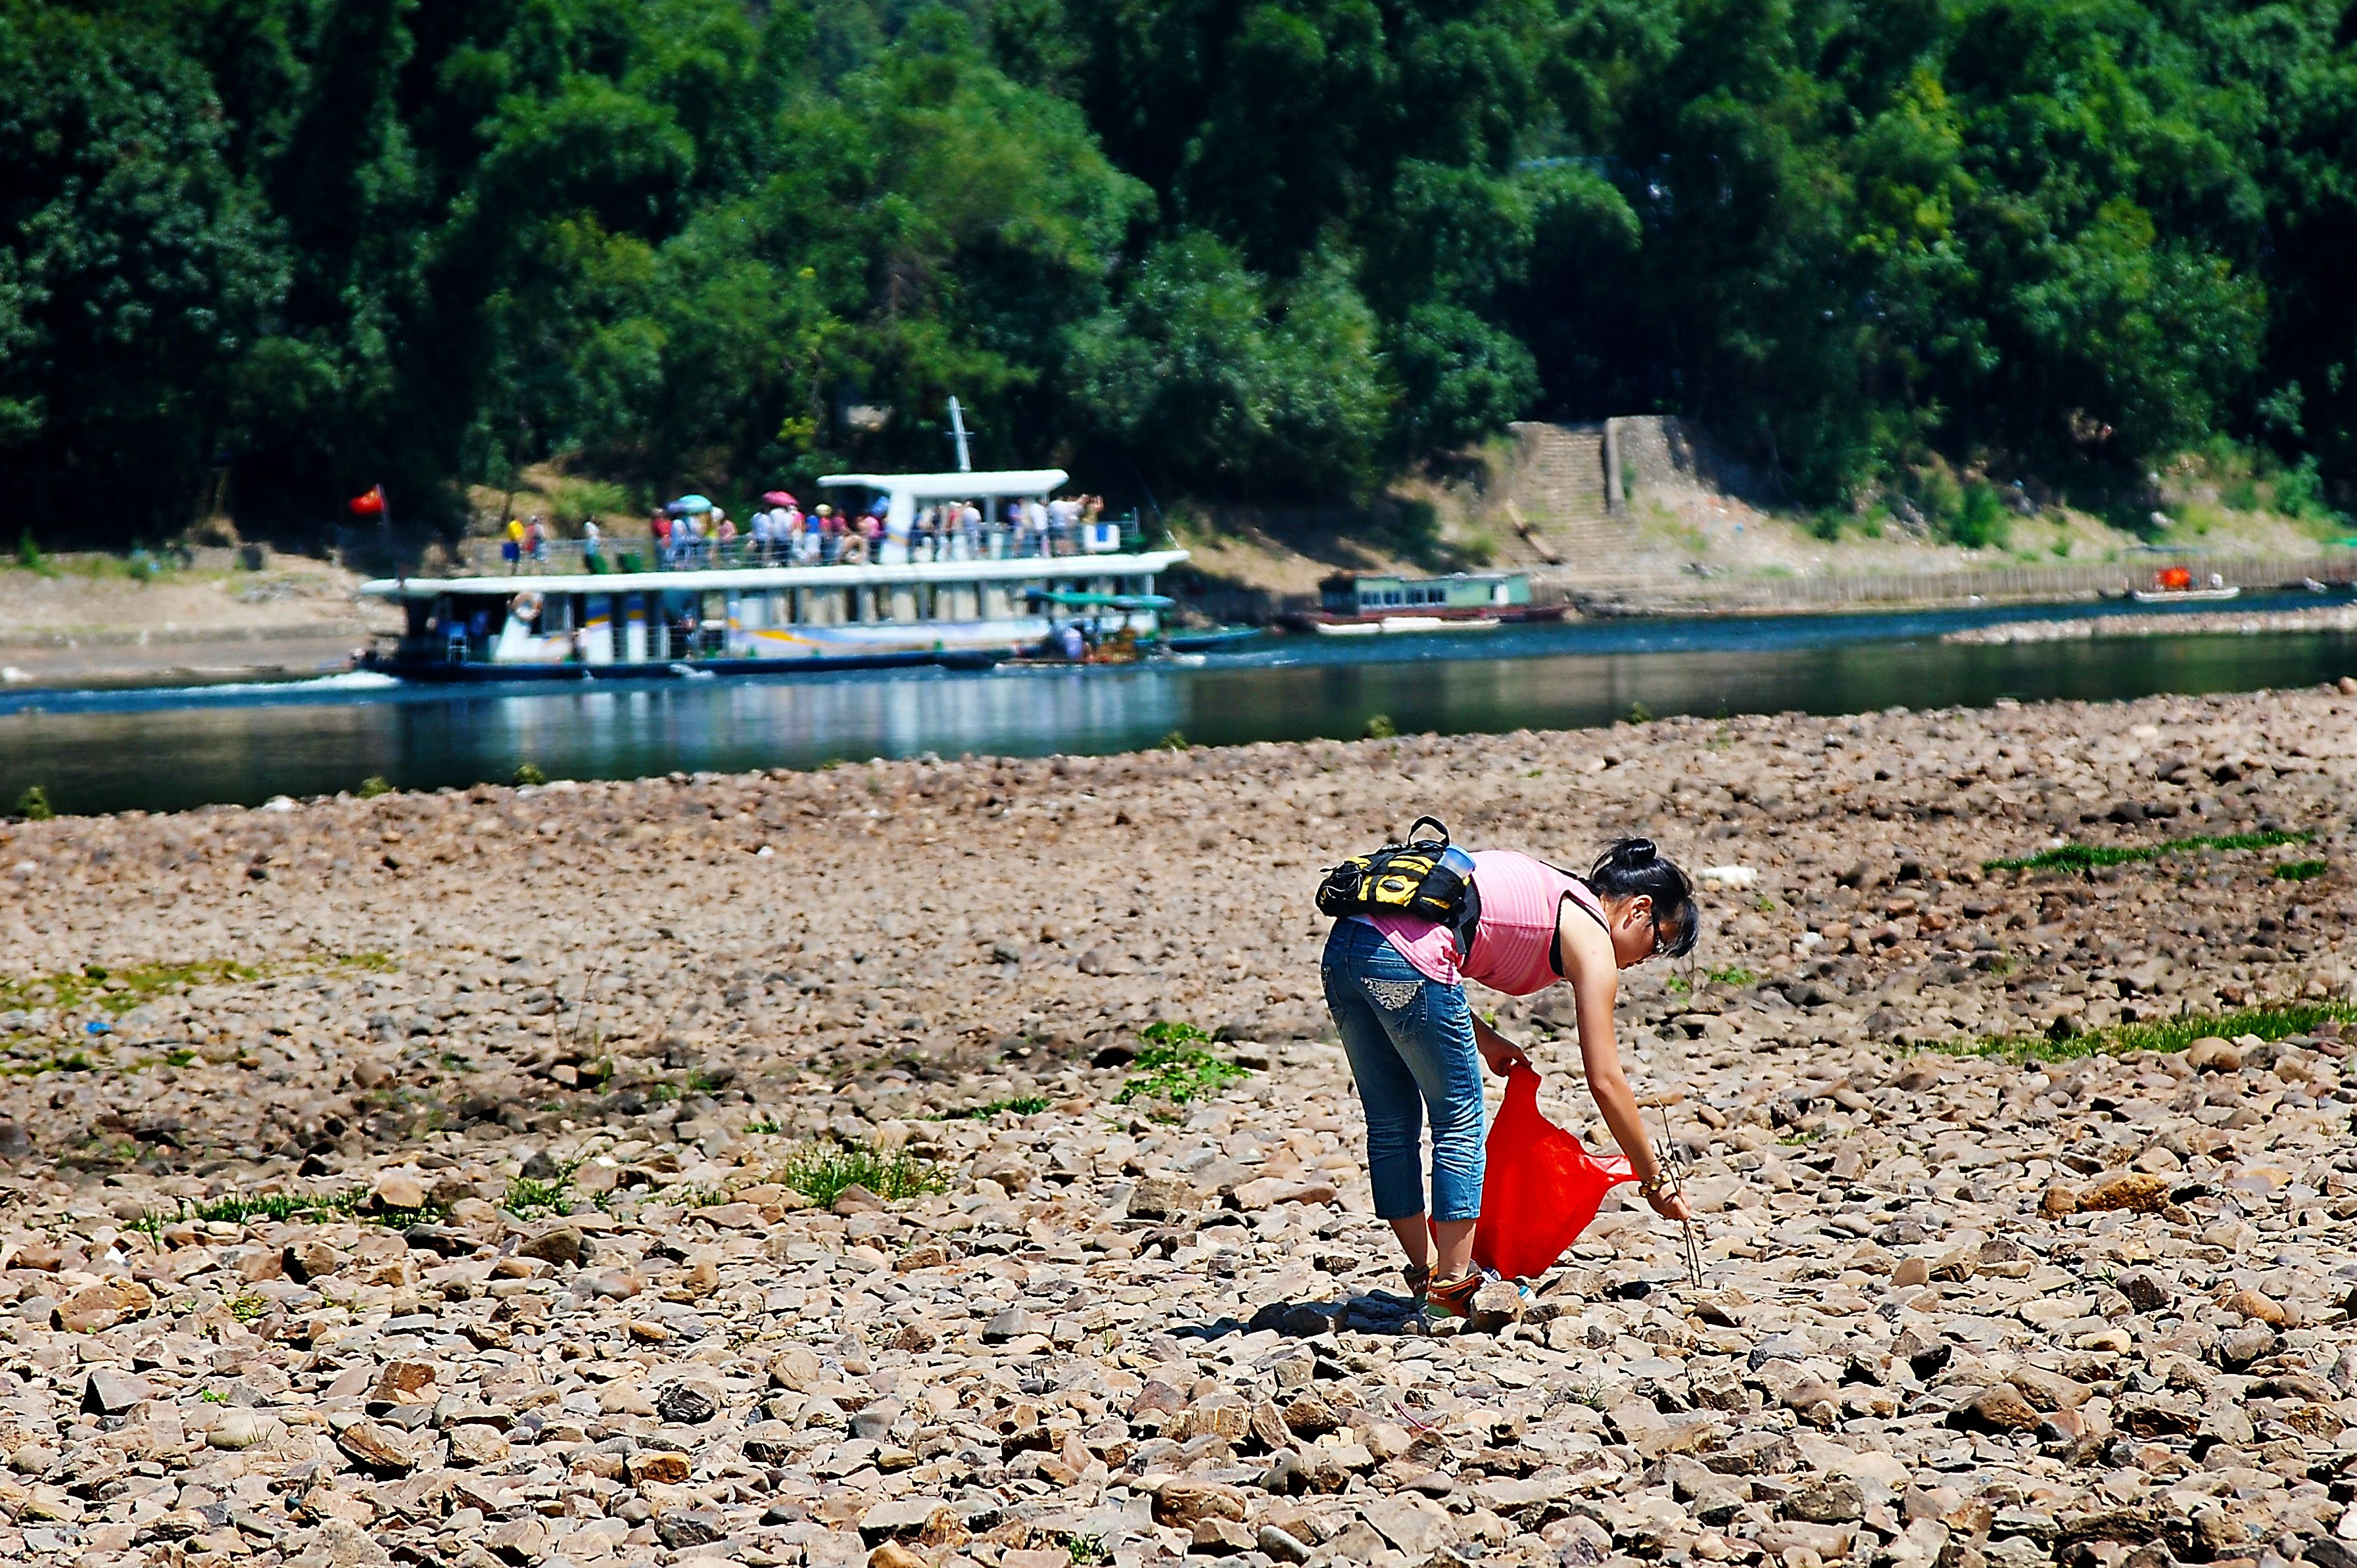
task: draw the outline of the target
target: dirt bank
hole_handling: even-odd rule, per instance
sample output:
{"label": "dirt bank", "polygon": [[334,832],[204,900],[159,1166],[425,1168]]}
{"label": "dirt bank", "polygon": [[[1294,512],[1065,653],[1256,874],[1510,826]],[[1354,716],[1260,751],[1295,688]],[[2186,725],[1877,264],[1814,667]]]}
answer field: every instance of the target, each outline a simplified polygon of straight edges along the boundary
{"label": "dirt bank", "polygon": [[[1222,1552],[1244,1562],[2072,1563],[2278,1557],[2333,1532],[2357,1419],[2348,1044],[2324,1008],[2352,995],[2348,800],[2357,781],[2357,697],[2302,693],[1940,714],[1665,723],[1615,730],[1017,762],[914,763],[22,824],[0,834],[0,937],[10,955],[0,1257],[14,1391],[0,1402],[0,1557],[27,1562],[592,1563],[1052,1563]],[[1479,1335],[1409,1337],[1363,1178],[1355,1105],[1318,1005],[1315,870],[1437,806],[1466,838],[1579,862],[1604,835],[1641,829],[1709,875],[1706,938],[1690,964],[1631,974],[1620,1024],[1640,1084],[1684,1090],[1707,1289],[1686,1286],[1673,1230],[1613,1206],[1527,1310],[1501,1302]],[[1908,1049],[2007,1034],[2042,1039],[2288,999],[2316,1010],[2246,1018],[2276,1040],[2022,1065]],[[1132,1082],[1140,1026],[1157,1019],[1216,1029],[1249,1075],[1175,1104]],[[1983,871],[2061,838],[2149,846],[2266,832],[2269,848],[2189,845],[2085,875]],[[1566,1004],[1502,1006],[1548,1076],[1543,1103],[1584,1127]],[[880,1151],[865,1181],[941,1190],[806,1208],[811,1138]],[[274,1190],[359,1208],[242,1215],[233,1204]],[[212,1217],[135,1226],[185,1199]]]}

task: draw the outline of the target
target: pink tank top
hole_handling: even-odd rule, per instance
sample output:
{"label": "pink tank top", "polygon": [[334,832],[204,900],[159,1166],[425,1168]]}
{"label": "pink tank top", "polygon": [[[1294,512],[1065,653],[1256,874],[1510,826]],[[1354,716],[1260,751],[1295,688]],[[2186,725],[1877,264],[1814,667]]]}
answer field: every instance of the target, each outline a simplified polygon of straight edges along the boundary
{"label": "pink tank top", "polygon": [[1511,851],[1476,851],[1471,855],[1481,908],[1470,954],[1460,957],[1455,935],[1448,927],[1400,916],[1364,916],[1418,972],[1439,983],[1457,984],[1469,978],[1509,995],[1529,995],[1558,982],[1552,958],[1560,904],[1569,897],[1602,919],[1601,904],[1585,882],[1531,856]]}

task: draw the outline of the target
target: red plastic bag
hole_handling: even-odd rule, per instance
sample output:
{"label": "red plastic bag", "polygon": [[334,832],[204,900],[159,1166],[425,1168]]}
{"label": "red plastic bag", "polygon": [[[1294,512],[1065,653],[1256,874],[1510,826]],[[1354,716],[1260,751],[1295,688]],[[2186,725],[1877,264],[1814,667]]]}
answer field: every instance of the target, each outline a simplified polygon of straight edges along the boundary
{"label": "red plastic bag", "polygon": [[1536,1108],[1537,1073],[1519,1068],[1509,1075],[1503,1103],[1488,1134],[1481,1209],[1473,1244],[1474,1261],[1509,1279],[1535,1279],[1555,1264],[1590,1223],[1611,1187],[1636,1179],[1624,1156],[1593,1157],[1573,1135],[1548,1122]]}

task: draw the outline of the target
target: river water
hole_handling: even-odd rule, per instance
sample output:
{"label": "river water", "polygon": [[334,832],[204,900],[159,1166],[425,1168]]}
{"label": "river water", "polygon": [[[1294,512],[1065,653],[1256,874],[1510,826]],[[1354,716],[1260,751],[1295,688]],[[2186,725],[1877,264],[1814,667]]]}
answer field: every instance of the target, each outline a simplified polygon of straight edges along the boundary
{"label": "river water", "polygon": [[[349,790],[373,775],[408,789],[506,780],[525,761],[554,779],[628,778],[665,772],[812,767],[878,756],[1110,752],[1155,746],[1175,732],[1194,745],[1361,736],[1377,714],[1406,732],[1486,733],[1607,724],[1640,708],[1657,715],[1985,705],[1999,699],[2102,699],[2309,685],[2357,671],[2357,635],[2303,633],[2128,638],[2007,646],[1949,646],[1943,632],[1996,620],[2072,618],[2148,607],[2070,606],[1870,615],[1613,621],[1364,639],[1280,638],[1189,664],[1084,671],[909,671],[586,686],[409,687],[370,674],[271,685],[0,695],[0,810],[37,783],[61,812],[173,809]],[[2311,597],[2242,600],[2244,610],[2314,606]]]}

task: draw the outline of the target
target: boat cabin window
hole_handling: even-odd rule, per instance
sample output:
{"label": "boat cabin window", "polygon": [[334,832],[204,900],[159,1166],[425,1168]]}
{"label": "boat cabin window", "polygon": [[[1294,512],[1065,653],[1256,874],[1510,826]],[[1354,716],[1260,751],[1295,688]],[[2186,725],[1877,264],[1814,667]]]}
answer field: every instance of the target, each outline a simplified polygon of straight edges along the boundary
{"label": "boat cabin window", "polygon": [[543,636],[568,634],[576,628],[575,599],[569,595],[550,595],[544,600],[537,618],[536,631]]}

